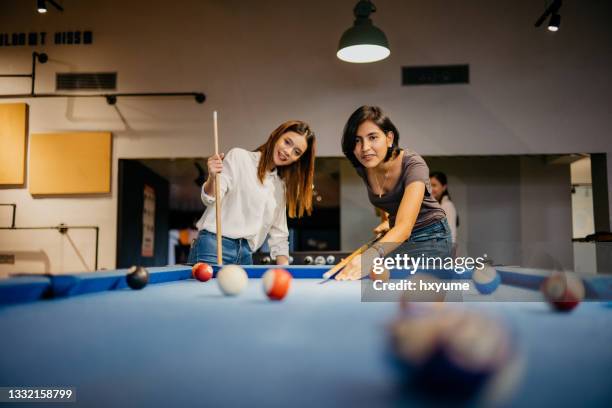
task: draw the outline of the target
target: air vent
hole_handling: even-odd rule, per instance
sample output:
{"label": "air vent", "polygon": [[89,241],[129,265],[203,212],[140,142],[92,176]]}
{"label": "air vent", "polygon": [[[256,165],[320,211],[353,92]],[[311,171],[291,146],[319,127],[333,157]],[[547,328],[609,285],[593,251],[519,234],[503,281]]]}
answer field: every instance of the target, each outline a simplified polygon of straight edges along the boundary
{"label": "air vent", "polygon": [[117,73],[56,73],[56,90],[116,90],[116,85]]}
{"label": "air vent", "polygon": [[402,85],[408,86],[423,85],[465,84],[469,84],[469,65],[445,65],[441,66],[402,67]]}

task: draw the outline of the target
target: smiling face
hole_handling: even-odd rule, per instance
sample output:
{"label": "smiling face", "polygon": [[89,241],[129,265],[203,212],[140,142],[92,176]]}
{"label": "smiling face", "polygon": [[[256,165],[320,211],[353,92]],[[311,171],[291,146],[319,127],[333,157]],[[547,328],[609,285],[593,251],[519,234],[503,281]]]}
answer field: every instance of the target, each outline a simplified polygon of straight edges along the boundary
{"label": "smiling face", "polygon": [[306,150],[308,146],[307,141],[305,136],[292,131],[288,131],[279,137],[274,147],[273,160],[275,166],[287,166],[297,161]]}
{"label": "smiling face", "polygon": [[373,168],[384,162],[388,149],[393,144],[393,133],[389,131],[386,135],[373,121],[365,121],[358,127],[355,138],[355,145],[353,153],[359,162],[366,168]]}
{"label": "smiling face", "polygon": [[446,190],[447,186],[442,184],[436,177],[432,177],[430,178],[431,190],[432,194],[437,201],[441,201],[440,200],[443,194]]}

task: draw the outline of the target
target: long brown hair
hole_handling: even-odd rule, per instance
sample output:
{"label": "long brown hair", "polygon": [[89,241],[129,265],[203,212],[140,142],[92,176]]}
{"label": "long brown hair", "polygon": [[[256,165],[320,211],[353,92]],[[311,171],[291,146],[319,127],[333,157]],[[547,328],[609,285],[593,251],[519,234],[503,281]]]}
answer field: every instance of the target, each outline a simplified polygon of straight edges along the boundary
{"label": "long brown hair", "polygon": [[262,153],[258,166],[258,178],[262,184],[269,164],[273,163],[274,148],[277,142],[282,135],[288,132],[294,132],[303,136],[306,138],[307,148],[297,161],[287,166],[281,166],[277,167],[278,174],[285,183],[286,191],[286,199],[289,217],[293,218],[298,217],[302,217],[305,211],[309,216],[312,211],[312,202],[315,158],[316,140],[315,135],[306,122],[295,120],[291,120],[283,123],[272,132],[268,139],[263,145],[259,146],[256,150]]}

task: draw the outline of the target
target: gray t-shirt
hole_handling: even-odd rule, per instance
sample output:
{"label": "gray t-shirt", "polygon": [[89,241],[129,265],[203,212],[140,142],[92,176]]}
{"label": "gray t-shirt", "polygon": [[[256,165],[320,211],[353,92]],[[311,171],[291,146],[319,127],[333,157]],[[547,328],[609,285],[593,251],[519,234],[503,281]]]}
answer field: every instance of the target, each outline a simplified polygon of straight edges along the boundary
{"label": "gray t-shirt", "polygon": [[364,181],[367,187],[369,200],[374,206],[383,210],[389,214],[389,221],[390,227],[394,227],[397,212],[401,202],[406,186],[415,181],[421,181],[425,183],[425,192],[421,206],[413,230],[419,229],[432,224],[442,219],[446,216],[444,211],[431,193],[431,189],[428,166],[422,157],[413,151],[404,150],[401,173],[397,183],[392,190],[380,197],[372,191],[367,179],[365,169],[361,167],[356,169],[358,173]]}

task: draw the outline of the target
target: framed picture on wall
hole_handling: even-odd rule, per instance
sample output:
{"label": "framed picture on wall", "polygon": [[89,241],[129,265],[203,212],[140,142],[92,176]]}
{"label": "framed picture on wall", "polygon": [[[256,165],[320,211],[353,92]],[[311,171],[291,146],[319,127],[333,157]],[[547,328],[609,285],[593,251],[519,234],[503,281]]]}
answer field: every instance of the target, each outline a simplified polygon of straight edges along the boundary
{"label": "framed picture on wall", "polygon": [[154,257],[155,227],[155,204],[156,200],[155,195],[155,191],[151,186],[144,184],[144,198],[142,222],[142,233],[143,231],[142,241],[141,256],[146,257]]}

